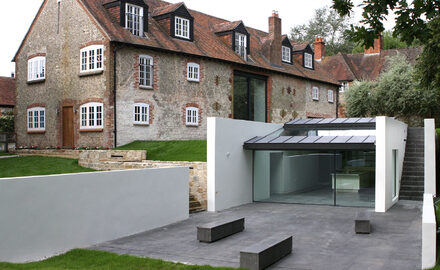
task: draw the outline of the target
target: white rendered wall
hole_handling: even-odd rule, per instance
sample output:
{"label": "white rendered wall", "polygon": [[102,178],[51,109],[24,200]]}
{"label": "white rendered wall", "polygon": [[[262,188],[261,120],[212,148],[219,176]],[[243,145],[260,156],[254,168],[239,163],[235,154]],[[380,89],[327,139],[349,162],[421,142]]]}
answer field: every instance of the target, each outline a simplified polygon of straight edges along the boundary
{"label": "white rendered wall", "polygon": [[436,221],[434,209],[433,199],[433,195],[425,193],[424,196],[423,205],[422,242],[422,269],[428,269],[434,267],[436,262]]}
{"label": "white rendered wall", "polygon": [[141,232],[186,219],[189,215],[188,194],[188,168],[175,168],[148,169],[46,176],[11,178],[0,179],[0,261],[19,262],[38,260],[76,248],[84,247]]}
{"label": "white rendered wall", "polygon": [[435,123],[434,119],[425,119],[424,122],[424,174],[425,178],[424,187],[424,193],[436,195],[436,155],[435,150],[436,152],[435,137]]}
{"label": "white rendered wall", "polygon": [[243,143],[248,140],[256,136],[264,136],[283,127],[283,125],[277,124],[238,120],[219,118],[208,118],[207,143],[207,161],[208,179],[207,183],[208,197],[208,211],[217,211],[252,202],[252,151],[247,150],[243,150]]}
{"label": "white rendered wall", "polygon": [[[398,201],[400,185],[400,181],[402,173],[407,134],[407,125],[404,123],[389,117],[380,116],[376,118],[376,175],[375,198],[375,212],[385,212]],[[393,176],[394,174],[392,165],[393,159],[392,149],[396,149],[398,153],[397,161],[399,181],[397,187],[397,196],[393,198]]]}

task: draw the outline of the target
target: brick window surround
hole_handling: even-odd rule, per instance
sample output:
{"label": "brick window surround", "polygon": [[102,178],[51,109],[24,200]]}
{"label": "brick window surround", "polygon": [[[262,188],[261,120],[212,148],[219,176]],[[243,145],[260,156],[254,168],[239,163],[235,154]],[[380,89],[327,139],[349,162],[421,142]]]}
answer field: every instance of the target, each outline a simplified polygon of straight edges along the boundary
{"label": "brick window surround", "polygon": [[[201,126],[202,118],[202,112],[203,112],[201,108],[198,104],[194,103],[188,103],[184,105],[182,109],[182,124],[188,127],[197,127]],[[187,118],[187,109],[189,108],[193,108],[197,109],[198,114],[197,115],[197,122],[196,124],[190,123],[188,123]]]}

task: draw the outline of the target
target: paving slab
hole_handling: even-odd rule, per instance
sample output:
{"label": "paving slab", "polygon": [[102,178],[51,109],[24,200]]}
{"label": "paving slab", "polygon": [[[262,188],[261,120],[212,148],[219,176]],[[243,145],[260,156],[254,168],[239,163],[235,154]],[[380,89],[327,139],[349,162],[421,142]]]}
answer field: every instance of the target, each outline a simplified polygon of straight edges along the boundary
{"label": "paving slab", "polygon": [[[293,234],[293,248],[292,253],[267,269],[313,269],[340,270],[363,269],[412,270],[421,268],[422,203],[412,201],[400,201],[386,213],[372,213],[371,219],[372,229],[371,234],[356,234],[354,230],[354,217],[361,208],[311,205],[264,203],[253,203],[214,213],[206,212],[191,214],[189,219],[178,223],[90,247],[90,249],[98,249],[123,254],[163,259],[169,261],[200,265],[225,266],[239,267],[240,250],[275,234]],[[197,241],[197,225],[206,223],[223,218],[227,219],[245,217],[246,223],[244,231],[212,243],[204,243]]]}

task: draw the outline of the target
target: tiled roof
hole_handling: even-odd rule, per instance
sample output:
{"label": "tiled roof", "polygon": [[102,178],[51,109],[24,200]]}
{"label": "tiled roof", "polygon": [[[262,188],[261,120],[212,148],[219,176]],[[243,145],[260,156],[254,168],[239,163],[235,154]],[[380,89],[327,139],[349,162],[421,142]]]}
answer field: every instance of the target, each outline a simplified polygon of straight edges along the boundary
{"label": "tiled roof", "polygon": [[293,47],[293,51],[301,51],[305,49],[309,43],[300,43],[298,44],[294,44]]}
{"label": "tiled roof", "polygon": [[[267,39],[268,33],[247,27],[246,28],[250,35],[250,61],[245,61],[237,54],[214,33],[218,30],[219,25],[224,23],[229,26],[234,24],[228,21],[201,13],[193,10],[188,10],[194,18],[194,41],[190,42],[173,38],[166,33],[162,27],[153,19],[149,19],[148,33],[147,37],[138,37],[133,35],[127,30],[122,28],[118,22],[112,21],[111,16],[103,6],[107,0],[81,0],[90,12],[97,20],[99,24],[109,36],[111,41],[126,43],[148,47],[154,49],[159,49],[215,59],[275,71],[313,80],[335,84],[339,84],[326,70],[321,68],[317,63],[314,70],[309,70],[296,63],[292,65],[284,64],[280,67],[271,66],[271,64],[263,54],[263,44]],[[172,10],[177,4],[171,5],[167,2],[159,0],[144,0],[153,14],[163,14],[164,10]]]}
{"label": "tiled roof", "polygon": [[8,77],[0,77],[0,106],[15,106],[15,79]]}
{"label": "tiled roof", "polygon": [[387,70],[387,57],[391,57],[400,54],[405,55],[406,59],[410,64],[414,65],[418,56],[419,56],[422,50],[422,47],[414,47],[412,48],[398,49],[382,50],[380,54],[366,54],[362,53],[354,54],[342,54],[340,53],[334,56],[326,57],[321,61],[323,67],[339,81],[370,80],[376,80],[382,71]]}
{"label": "tiled roof", "polygon": [[213,26],[212,28],[215,33],[225,32],[226,31],[230,31],[236,28],[242,21],[236,21],[232,22],[224,22]]}
{"label": "tiled roof", "polygon": [[152,14],[152,16],[158,16],[170,13],[174,11],[180,7],[180,6],[184,4],[185,3],[181,2],[179,3],[166,5],[155,9]]}

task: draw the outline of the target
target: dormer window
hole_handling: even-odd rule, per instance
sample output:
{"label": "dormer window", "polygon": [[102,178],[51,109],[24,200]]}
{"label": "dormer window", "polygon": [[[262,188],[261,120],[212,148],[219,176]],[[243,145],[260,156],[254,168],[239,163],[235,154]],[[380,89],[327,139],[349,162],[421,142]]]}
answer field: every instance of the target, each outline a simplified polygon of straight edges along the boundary
{"label": "dormer window", "polygon": [[289,47],[283,46],[282,47],[282,61],[284,62],[291,63],[291,49]]}
{"label": "dormer window", "polygon": [[238,53],[245,61],[247,58],[247,36],[243,34],[239,33],[235,33],[235,52]]}
{"label": "dormer window", "polygon": [[126,9],[125,7],[126,12],[125,17],[125,25],[128,30],[134,35],[138,36],[142,36],[143,34],[143,24],[144,20],[143,18],[144,12],[143,8],[138,6],[127,3],[126,4]]}
{"label": "dormer window", "polygon": [[175,17],[175,36],[187,39],[190,39],[190,21],[187,19],[186,19],[179,17]]}
{"label": "dormer window", "polygon": [[313,69],[313,59],[312,54],[308,53],[304,53],[304,67],[311,69]]}

